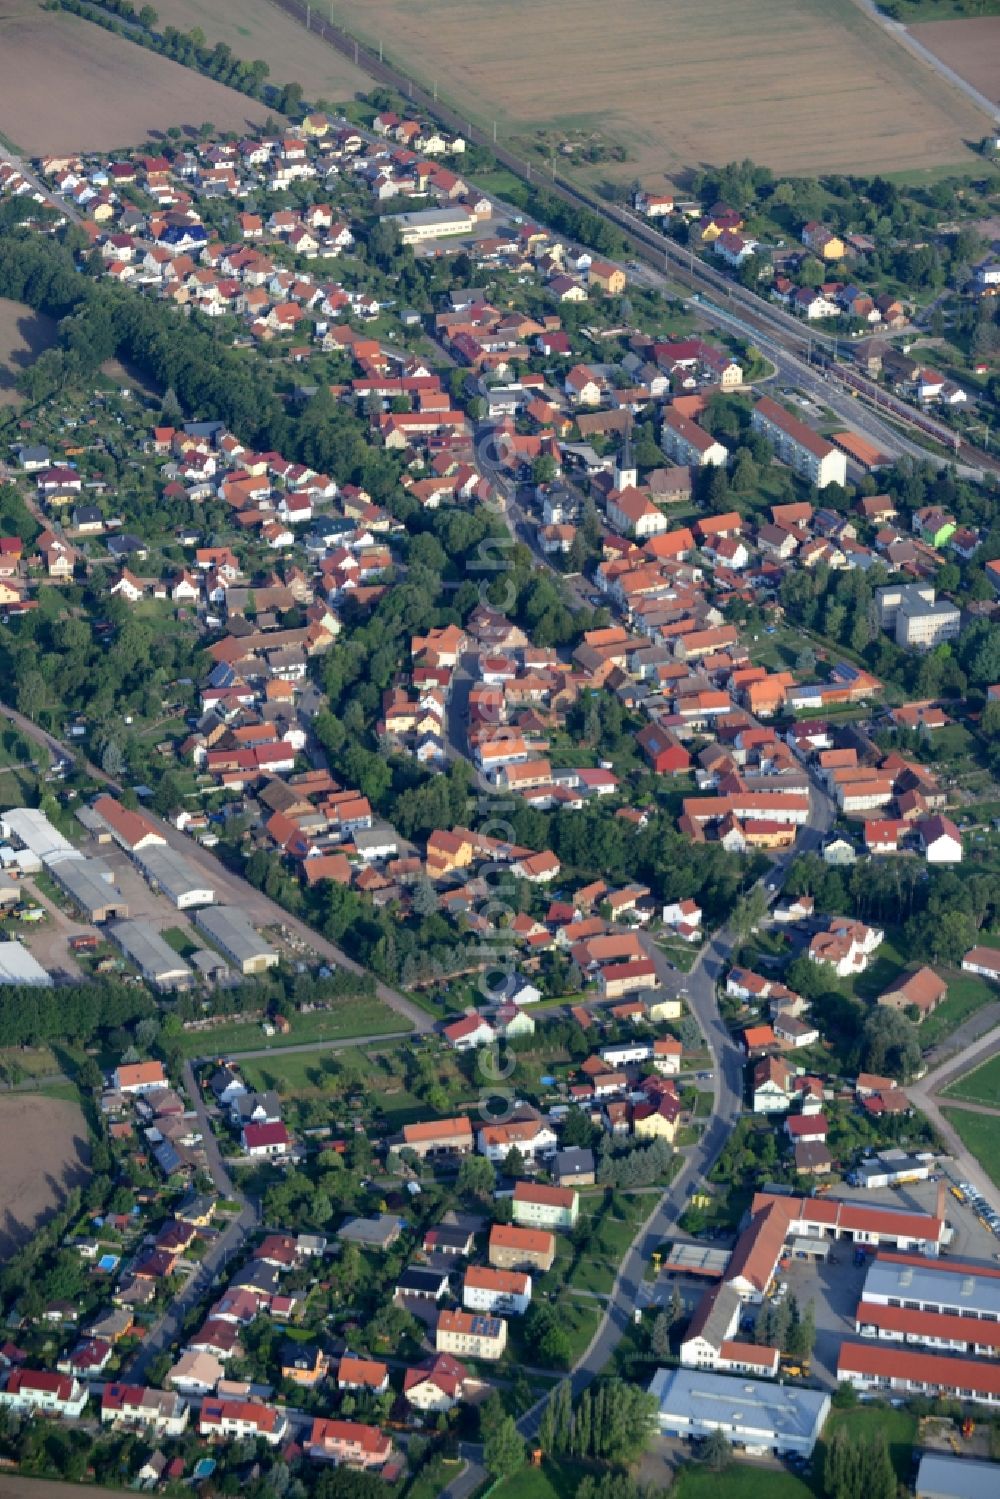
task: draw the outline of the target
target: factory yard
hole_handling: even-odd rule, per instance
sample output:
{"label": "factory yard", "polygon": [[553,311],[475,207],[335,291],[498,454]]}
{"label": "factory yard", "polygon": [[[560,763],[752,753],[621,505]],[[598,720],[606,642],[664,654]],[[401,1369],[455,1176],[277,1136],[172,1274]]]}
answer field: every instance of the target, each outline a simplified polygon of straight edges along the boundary
{"label": "factory yard", "polygon": [[89,1149],[85,1122],[78,1105],[67,1100],[26,1093],[0,1096],[0,1134],[5,1146],[0,1162],[0,1259],[16,1251],[53,1209],[58,1207],[72,1187],[82,1185],[86,1178]]}
{"label": "factory yard", "polygon": [[1000,99],[1000,16],[967,17],[957,21],[939,21],[908,28],[915,39],[980,92],[993,101]]}
{"label": "factory yard", "polygon": [[567,7],[554,0],[502,0],[487,9],[471,0],[427,0],[416,8],[399,0],[359,7],[334,0],[333,16],[386,48],[386,55],[490,128],[495,118],[506,141],[523,148],[538,131],[557,152],[563,138],[596,133],[604,143],[625,145],[627,160],[601,162],[589,174],[626,180],[747,156],[776,170],[804,172],[920,169],[962,161],[968,154],[966,142],[980,138],[989,124],[975,107],[920,63],[849,0],[760,0],[752,7],[734,0],[711,0],[694,7],[682,0],[621,0],[611,27],[606,7],[591,3]]}
{"label": "factory yard", "polygon": [[[847,1242],[834,1246],[831,1260],[817,1262],[793,1258],[780,1276],[802,1308],[813,1302],[816,1324],[816,1341],[812,1364],[812,1381],[832,1390],[836,1387],[837,1358],[842,1342],[855,1339],[854,1316],[871,1259],[867,1258],[864,1265],[855,1265],[853,1245]],[[982,1223],[970,1203],[960,1203],[949,1191],[945,1198],[945,1216],[954,1231],[945,1258],[993,1266],[999,1243],[989,1228]],[[868,1205],[933,1214],[936,1210],[940,1182],[927,1180],[862,1192],[838,1192],[832,1195]],[[950,1187],[951,1177],[945,1176],[944,1183]]]}
{"label": "factory yard", "polygon": [[0,20],[0,53],[4,61],[4,86],[0,99],[0,134],[17,149],[32,155],[102,149],[137,144],[174,126],[197,128],[209,120],[220,130],[241,130],[268,117],[267,108],[224,86],[66,12],[43,12],[37,0],[11,0]]}

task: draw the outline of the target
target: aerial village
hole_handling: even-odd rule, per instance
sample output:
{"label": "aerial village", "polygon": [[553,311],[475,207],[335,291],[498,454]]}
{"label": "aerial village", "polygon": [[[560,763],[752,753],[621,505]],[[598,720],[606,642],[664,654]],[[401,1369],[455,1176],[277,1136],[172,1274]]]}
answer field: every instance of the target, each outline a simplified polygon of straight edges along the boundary
{"label": "aerial village", "polygon": [[[495,1430],[498,1401],[529,1444],[548,1440],[562,1375],[587,1365],[609,1307],[624,1311],[645,1440],[702,1441],[719,1426],[742,1449],[808,1463],[837,1394],[997,1405],[999,1219],[980,1176],[956,1175],[919,1080],[948,1026],[993,1002],[1000,973],[1000,882],[987,860],[998,834],[982,769],[999,726],[1000,653],[990,650],[1000,562],[978,567],[989,518],[951,475],[915,474],[793,399],[739,340],[708,337],[661,301],[654,322],[631,271],[476,189],[464,141],[384,110],[365,129],[315,113],[280,136],[185,145],[163,155],[42,160],[37,181],[0,166],[0,195],[38,205],[40,237],[70,223],[93,275],[155,305],[216,318],[237,351],[276,370],[298,422],[351,423],[374,458],[370,483],[258,446],[221,418],[194,416],[116,376],[77,414],[53,391],[8,447],[0,542],[3,623],[38,632],[80,623],[110,661],[121,636],[141,641],[156,685],[116,724],[42,683],[56,739],[70,748],[45,771],[41,803],[0,810],[0,982],[11,986],[18,1043],[35,1037],[42,992],[98,978],[153,998],[116,1055],[88,1053],[103,1193],[85,1190],[6,1297],[0,1409],[97,1429],[103,1461],[145,1488],[343,1465],[397,1484]],[[510,604],[467,584],[477,522],[514,537],[521,580]],[[773,292],[810,319],[832,308],[891,328],[903,309],[850,285],[789,294],[779,273]],[[757,250],[723,206],[696,205],[701,240],[735,267]],[[654,1188],[678,1220],[631,1287],[618,1274],[654,1210]],[[504,1117],[483,1117],[483,1057],[503,1048],[516,1062]],[[401,248],[435,277],[431,307],[410,307],[389,276]],[[315,1029],[353,1003],[373,1014],[370,1033]],[[826,261],[851,250],[809,222],[802,244]],[[962,864],[983,864],[965,904],[955,896]],[[491,899],[498,870],[511,901]]]}

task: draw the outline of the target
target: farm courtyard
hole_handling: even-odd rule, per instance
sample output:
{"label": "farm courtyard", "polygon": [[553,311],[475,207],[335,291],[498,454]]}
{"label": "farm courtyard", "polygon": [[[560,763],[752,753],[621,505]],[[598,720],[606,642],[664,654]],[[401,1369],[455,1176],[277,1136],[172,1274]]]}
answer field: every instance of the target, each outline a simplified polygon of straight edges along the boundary
{"label": "farm courtyard", "polygon": [[748,156],[775,169],[792,172],[917,170],[969,161],[968,143],[980,139],[990,124],[974,105],[909,54],[850,0],[684,0],[621,0],[612,10],[591,0],[496,0],[491,6],[464,0],[332,0],[332,16],[377,45],[382,40],[386,56],[488,128],[495,118],[501,138],[516,149],[542,130],[557,149],[558,136],[592,132],[627,149],[627,160],[588,169],[592,174],[651,181],[681,169]]}

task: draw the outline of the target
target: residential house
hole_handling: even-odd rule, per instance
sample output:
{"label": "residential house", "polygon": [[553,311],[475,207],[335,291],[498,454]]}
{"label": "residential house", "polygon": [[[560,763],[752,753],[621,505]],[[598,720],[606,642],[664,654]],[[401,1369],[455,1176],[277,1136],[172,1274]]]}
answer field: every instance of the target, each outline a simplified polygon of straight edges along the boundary
{"label": "residential house", "polygon": [[441,1310],[438,1315],[435,1334],[435,1348],[437,1352],[491,1361],[501,1359],[507,1343],[507,1323],[501,1318],[458,1310]]}
{"label": "residential house", "polygon": [[570,1229],[576,1224],[579,1211],[579,1195],[573,1188],[545,1185],[524,1181],[517,1181],[513,1196],[513,1222],[524,1227],[552,1229]]}

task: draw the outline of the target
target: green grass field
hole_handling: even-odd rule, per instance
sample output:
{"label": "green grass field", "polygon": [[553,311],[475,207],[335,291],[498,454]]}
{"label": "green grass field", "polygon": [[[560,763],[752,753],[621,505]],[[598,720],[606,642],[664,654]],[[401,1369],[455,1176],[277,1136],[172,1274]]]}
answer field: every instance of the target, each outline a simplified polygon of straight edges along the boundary
{"label": "green grass field", "polygon": [[12,1047],[0,1049],[0,1071],[6,1074],[12,1069],[20,1074],[26,1080],[59,1072],[60,1065],[52,1051],[47,1045],[38,1047]]}
{"label": "green grass field", "polygon": [[589,1471],[584,1464],[570,1460],[547,1459],[538,1467],[526,1467],[500,1483],[497,1487],[491,1490],[491,1499],[574,1499],[581,1479]]}
{"label": "green grass field", "polygon": [[[609,1294],[622,1259],[626,1253],[640,1225],[651,1212],[656,1200],[652,1193],[619,1198],[624,1208],[623,1217],[614,1216],[610,1208],[603,1204],[599,1196],[584,1195],[581,1201],[581,1221],[591,1221],[591,1233],[584,1250],[577,1258],[576,1266],[566,1280],[572,1289],[603,1295]],[[560,1236],[554,1270],[558,1276],[560,1266],[567,1267],[575,1257],[573,1247],[565,1236]]]}
{"label": "green grass field", "polygon": [[974,1113],[958,1108],[942,1108],[944,1116],[956,1131],[967,1148],[975,1157],[994,1183],[1000,1186],[1000,1155],[997,1150],[998,1128],[1000,1121],[995,1117]]}
{"label": "green grass field", "polygon": [[259,1022],[236,1022],[206,1030],[185,1032],[181,1039],[181,1048],[186,1056],[209,1056],[267,1049],[277,1051],[290,1046],[345,1040],[367,1035],[378,1036],[394,1033],[407,1033],[411,1028],[409,1022],[376,999],[353,999],[338,1003],[334,1008],[291,1017],[291,1029],[287,1035],[265,1036]]}
{"label": "green grass field", "polygon": [[911,1412],[880,1405],[843,1411],[833,1411],[825,1426],[823,1436],[815,1448],[814,1475],[821,1473],[826,1442],[838,1427],[844,1427],[855,1440],[879,1430],[885,1435],[892,1461],[901,1485],[908,1486],[911,1467],[913,1446],[917,1436],[917,1419]]}
{"label": "green grass field", "polygon": [[1000,1108],[1000,1053],[944,1089],[943,1096],[966,1100],[972,1102]]}
{"label": "green grass field", "polygon": [[681,1469],[670,1491],[674,1499],[760,1499],[766,1494],[769,1499],[815,1499],[814,1490],[802,1479],[788,1471],[737,1462],[720,1474],[707,1467],[692,1463]]}

